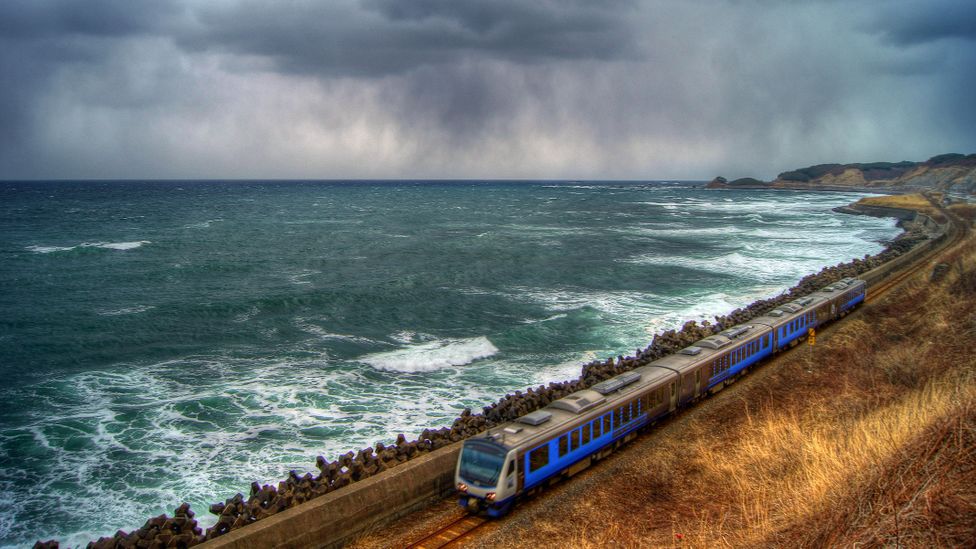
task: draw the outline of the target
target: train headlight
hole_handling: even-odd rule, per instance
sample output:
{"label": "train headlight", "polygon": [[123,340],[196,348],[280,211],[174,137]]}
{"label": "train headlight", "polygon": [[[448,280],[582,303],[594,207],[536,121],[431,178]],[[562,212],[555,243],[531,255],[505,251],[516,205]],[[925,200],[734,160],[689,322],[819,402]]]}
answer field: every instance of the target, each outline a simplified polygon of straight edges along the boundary
{"label": "train headlight", "polygon": [[468,488],[468,486],[462,482],[461,482],[457,484],[457,488],[459,492],[467,492]]}
{"label": "train headlight", "polygon": [[495,500],[496,496],[496,492],[488,492],[486,495],[485,499],[490,502]]}

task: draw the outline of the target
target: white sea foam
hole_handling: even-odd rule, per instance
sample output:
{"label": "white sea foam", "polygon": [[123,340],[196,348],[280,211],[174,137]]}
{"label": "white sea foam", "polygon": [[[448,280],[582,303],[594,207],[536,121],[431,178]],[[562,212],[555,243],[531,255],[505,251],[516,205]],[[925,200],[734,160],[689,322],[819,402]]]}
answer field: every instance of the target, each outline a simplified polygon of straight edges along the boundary
{"label": "white sea foam", "polygon": [[477,360],[494,355],[499,351],[486,336],[473,338],[437,340],[413,345],[393,351],[372,354],[361,358],[360,361],[380,370],[412,373],[437,371],[441,369],[467,365]]}
{"label": "white sea foam", "polygon": [[197,223],[189,224],[184,226],[185,229],[199,229],[210,228],[212,224],[217,222],[224,221],[220,218],[212,219]]}
{"label": "white sea foam", "polygon": [[118,309],[107,309],[99,310],[98,314],[102,316],[117,316],[135,314],[141,313],[155,308],[155,306],[147,305],[135,305],[137,306],[126,307]]}
{"label": "white sea foam", "polygon": [[293,273],[285,273],[290,283],[297,285],[310,285],[314,282],[305,279],[322,273],[320,271],[308,269],[304,269]]}
{"label": "white sea foam", "polygon": [[567,314],[563,313],[561,313],[542,319],[527,319],[520,321],[524,324],[533,324],[546,322],[563,318],[567,318]]}
{"label": "white sea foam", "polygon": [[46,246],[34,245],[26,247],[27,250],[37,253],[49,253],[66,251],[70,251],[79,248],[96,248],[109,249],[123,251],[131,250],[152,242],[148,241],[133,241],[131,242],[119,242],[115,243],[109,242],[88,242],[73,246],[61,247],[63,246]]}
{"label": "white sea foam", "polygon": [[74,249],[76,247],[43,246],[35,245],[33,246],[29,246],[25,248],[30,251],[44,254],[57,252],[62,251],[69,251]]}
{"label": "white sea foam", "polygon": [[649,310],[647,295],[639,292],[621,291],[599,291],[564,289],[553,289],[522,287],[513,287],[501,295],[518,302],[526,302],[542,306],[552,312],[565,312],[577,310],[586,307],[590,307],[604,313],[616,315],[630,316],[634,314],[646,314]]}
{"label": "white sea foam", "polygon": [[294,326],[305,332],[316,336],[324,340],[340,340],[372,345],[382,343],[366,337],[354,335],[334,333],[328,331],[315,323],[311,320],[301,317],[296,317],[293,322]]}
{"label": "white sea foam", "polygon": [[83,247],[96,247],[124,251],[135,249],[152,242],[148,241],[133,241],[131,242],[108,243],[104,242],[89,244],[82,244]]}
{"label": "white sea foam", "polygon": [[738,251],[726,254],[701,258],[651,254],[619,260],[623,263],[669,267],[677,267],[704,272],[721,274],[753,279],[763,282],[795,278],[818,269],[822,265],[815,253],[809,258],[804,258],[801,250],[786,256],[776,257],[772,255],[747,255]]}

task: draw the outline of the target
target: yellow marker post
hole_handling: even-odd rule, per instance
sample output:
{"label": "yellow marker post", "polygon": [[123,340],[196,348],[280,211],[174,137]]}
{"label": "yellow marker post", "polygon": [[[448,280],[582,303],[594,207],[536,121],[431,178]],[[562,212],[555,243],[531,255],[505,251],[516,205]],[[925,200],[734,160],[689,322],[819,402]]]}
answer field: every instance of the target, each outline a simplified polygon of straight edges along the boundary
{"label": "yellow marker post", "polygon": [[814,347],[816,338],[816,334],[814,328],[808,328],[808,334],[807,341],[809,345],[810,352],[808,354],[808,372],[812,372],[814,360],[813,353],[814,355]]}

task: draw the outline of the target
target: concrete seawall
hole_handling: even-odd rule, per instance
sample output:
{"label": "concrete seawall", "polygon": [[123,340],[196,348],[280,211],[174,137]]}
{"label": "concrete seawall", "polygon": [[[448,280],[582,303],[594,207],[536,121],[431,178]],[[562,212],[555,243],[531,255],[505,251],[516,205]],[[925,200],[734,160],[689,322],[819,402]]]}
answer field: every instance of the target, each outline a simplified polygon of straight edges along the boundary
{"label": "concrete seawall", "polygon": [[371,527],[377,527],[416,510],[451,493],[454,488],[453,474],[462,443],[455,443],[395,467],[338,491],[330,493],[199,545],[207,549],[248,549],[256,547],[340,547]]}

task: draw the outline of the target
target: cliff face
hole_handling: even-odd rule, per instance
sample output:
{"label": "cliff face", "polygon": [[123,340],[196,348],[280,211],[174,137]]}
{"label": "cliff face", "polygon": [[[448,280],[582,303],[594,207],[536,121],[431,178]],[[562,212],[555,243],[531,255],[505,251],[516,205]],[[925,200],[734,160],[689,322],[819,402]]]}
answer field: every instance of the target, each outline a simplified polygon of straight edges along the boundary
{"label": "cliff face", "polygon": [[728,182],[723,178],[717,178],[709,184],[709,188],[759,188],[816,189],[876,189],[882,192],[914,192],[927,190],[948,191],[960,194],[976,194],[976,154],[943,154],[922,162],[905,161],[894,163],[885,162],[848,164],[823,164],[780,173],[773,182],[765,183],[749,178]]}

